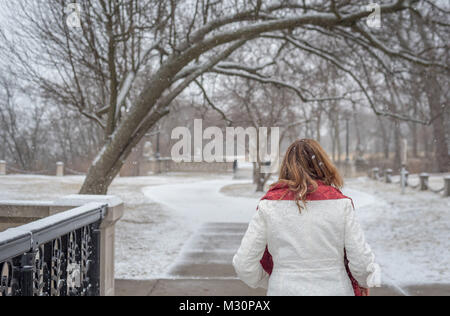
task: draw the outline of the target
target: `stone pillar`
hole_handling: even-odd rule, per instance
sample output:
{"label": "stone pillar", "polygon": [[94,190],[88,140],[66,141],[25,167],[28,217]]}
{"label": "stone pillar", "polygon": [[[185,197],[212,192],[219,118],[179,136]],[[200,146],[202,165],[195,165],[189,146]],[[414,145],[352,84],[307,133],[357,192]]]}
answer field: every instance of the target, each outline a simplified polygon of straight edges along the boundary
{"label": "stone pillar", "polygon": [[425,173],[423,173],[419,175],[420,179],[420,189],[421,191],[425,191],[428,190],[429,176],[429,174]]}
{"label": "stone pillar", "polygon": [[57,162],[56,165],[56,176],[59,177],[63,177],[64,175],[64,163],[62,162]]}
{"label": "stone pillar", "polygon": [[375,168],[372,170],[373,174],[373,179],[378,180],[379,178],[379,168]]}
{"label": "stone pillar", "polygon": [[6,175],[6,162],[2,160],[0,160],[0,175]]}
{"label": "stone pillar", "polygon": [[450,176],[446,176],[444,179],[445,185],[444,193],[444,197],[450,197]]}
{"label": "stone pillar", "polygon": [[393,171],[392,169],[389,169],[385,170],[385,182],[388,183],[392,183],[392,177]]}
{"label": "stone pillar", "polygon": [[100,292],[101,296],[114,296],[115,292],[115,270],[114,266],[115,260],[115,224],[122,218],[124,211],[124,205],[122,200],[114,196],[103,196],[81,195],[71,195],[63,198],[61,200],[55,201],[55,206],[51,208],[53,213],[57,213],[92,202],[100,203],[108,205],[107,213],[101,225],[101,253],[100,272],[101,276],[100,287]]}
{"label": "stone pillar", "polygon": [[405,187],[408,187],[408,181],[409,175],[409,171],[405,171]]}
{"label": "stone pillar", "polygon": [[163,161],[159,158],[155,160],[155,174],[161,174],[162,172],[162,167]]}

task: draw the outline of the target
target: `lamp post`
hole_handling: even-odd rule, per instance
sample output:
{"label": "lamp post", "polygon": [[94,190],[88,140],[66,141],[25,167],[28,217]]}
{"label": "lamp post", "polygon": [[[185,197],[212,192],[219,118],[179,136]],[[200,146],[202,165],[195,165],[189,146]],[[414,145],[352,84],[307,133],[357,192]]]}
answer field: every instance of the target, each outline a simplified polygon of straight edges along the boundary
{"label": "lamp post", "polygon": [[405,192],[405,189],[407,185],[407,168],[406,170],[407,162],[407,147],[408,145],[406,137],[404,140],[403,138],[403,150],[402,159],[401,176],[402,194],[406,193]]}
{"label": "lamp post", "polygon": [[149,133],[146,134],[147,138],[148,137],[156,136],[157,137],[156,142],[155,155],[154,153],[155,158],[159,160],[161,156],[160,153],[160,138],[161,130],[157,130],[157,131]]}
{"label": "lamp post", "polygon": [[156,135],[157,137],[156,146],[156,150],[155,157],[156,159],[160,159],[161,156],[160,151],[160,136],[161,132],[159,131],[158,130]]}

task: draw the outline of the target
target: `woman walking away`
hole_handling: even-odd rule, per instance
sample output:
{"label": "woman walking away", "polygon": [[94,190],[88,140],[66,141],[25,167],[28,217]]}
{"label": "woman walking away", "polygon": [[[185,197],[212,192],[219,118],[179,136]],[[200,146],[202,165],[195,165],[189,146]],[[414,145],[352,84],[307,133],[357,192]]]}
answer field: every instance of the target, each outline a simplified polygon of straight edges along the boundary
{"label": "woman walking away", "polygon": [[239,249],[233,260],[233,264],[238,275],[245,283],[254,288],[260,287],[267,288],[269,296],[339,296],[368,295],[368,288],[380,286],[380,267],[374,262],[375,257],[365,239],[364,234],[356,218],[352,200],[339,191],[343,185],[343,181],[337,170],[320,144],[313,140],[304,139],[295,142],[288,149],[281,166],[279,179],[260,202],[256,213],[250,224]]}

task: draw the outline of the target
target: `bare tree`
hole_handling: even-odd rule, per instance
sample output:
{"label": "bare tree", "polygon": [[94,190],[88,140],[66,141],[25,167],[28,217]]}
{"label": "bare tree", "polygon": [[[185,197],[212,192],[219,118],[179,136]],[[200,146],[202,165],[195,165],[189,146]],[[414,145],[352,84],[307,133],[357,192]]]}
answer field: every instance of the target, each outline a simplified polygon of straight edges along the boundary
{"label": "bare tree", "polygon": [[[105,129],[105,143],[90,169],[80,193],[104,194],[133,148],[153,125],[168,113],[170,104],[201,75],[210,72],[242,77],[291,89],[304,103],[322,98],[306,95],[297,85],[260,74],[260,65],[250,66],[225,62],[233,53],[248,46],[256,39],[262,37],[272,39],[326,60],[354,80],[376,114],[406,119],[404,115],[382,110],[377,107],[355,70],[357,64],[339,58],[340,45],[350,41],[377,62],[384,63],[373,52],[377,50],[391,57],[426,67],[447,67],[438,61],[417,55],[410,49],[398,50],[395,41],[381,41],[379,32],[373,32],[364,25],[364,19],[372,13],[358,1],[315,1],[311,3],[291,1],[270,2],[256,1],[172,1],[100,0],[82,2],[81,29],[69,29],[64,13],[65,1],[33,2],[21,6],[19,37],[39,52],[34,56],[23,45],[16,46],[7,31],[3,34],[4,42],[25,71],[45,92],[48,97],[73,107]],[[379,8],[384,17],[411,9],[417,0],[397,0]],[[327,41],[330,37],[338,40],[331,54],[327,52]],[[305,41],[304,35],[313,40],[313,45]],[[136,88],[139,81],[143,83],[142,88]],[[119,111],[125,103],[126,111]]]}
{"label": "bare tree", "polygon": [[[21,109],[18,105],[17,95],[20,89],[9,78],[3,77],[0,80],[0,127],[5,159],[7,151],[14,164],[24,170],[28,170],[33,171],[42,166],[38,165],[39,155],[43,150],[47,140],[47,136],[45,132],[46,127],[43,122],[44,108],[38,105],[31,104],[25,109]],[[25,124],[21,123],[24,118],[28,120]],[[24,115],[28,112],[30,115]]]}

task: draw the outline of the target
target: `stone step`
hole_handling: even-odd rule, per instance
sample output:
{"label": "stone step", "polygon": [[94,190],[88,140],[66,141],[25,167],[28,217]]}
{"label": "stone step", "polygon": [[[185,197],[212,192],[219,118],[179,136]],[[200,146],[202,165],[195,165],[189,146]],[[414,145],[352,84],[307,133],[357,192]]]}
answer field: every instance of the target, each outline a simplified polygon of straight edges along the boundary
{"label": "stone step", "polygon": [[197,263],[193,264],[188,262],[186,263],[181,263],[174,266],[170,269],[169,274],[170,278],[181,279],[194,278],[192,279],[201,278],[237,278],[235,271],[233,267],[230,263],[223,264],[217,263],[209,263],[205,264]]}
{"label": "stone step", "polygon": [[188,263],[193,264],[197,263],[202,264],[218,264],[216,263],[223,264],[230,264],[232,261],[234,254],[235,256],[235,251],[223,250],[213,252],[191,251],[187,251],[183,253],[182,259],[184,263]]}
{"label": "stone step", "polygon": [[[262,296],[266,295],[266,291],[261,289],[251,289],[239,280],[221,279],[179,279],[175,280],[165,279],[159,280],[116,280],[115,284],[116,292],[116,296]],[[450,284],[425,284],[423,285],[414,285],[404,288],[412,296],[450,296]],[[388,286],[385,286],[371,290],[371,296],[404,296],[395,289]]]}
{"label": "stone step", "polygon": [[243,236],[230,236],[227,238],[216,238],[213,236],[208,236],[202,235],[204,236],[197,236],[192,239],[186,244],[185,251],[189,251],[190,250],[208,252],[214,253],[216,250],[220,250],[237,251]]}
{"label": "stone step", "polygon": [[116,280],[115,284],[116,290],[116,296],[203,296],[262,296],[266,295],[266,291],[261,289],[251,289],[239,280],[221,279],[178,279],[174,280],[168,279],[163,279],[159,280]]}

